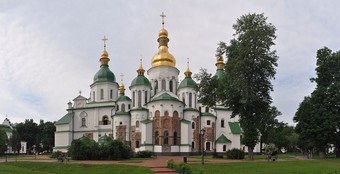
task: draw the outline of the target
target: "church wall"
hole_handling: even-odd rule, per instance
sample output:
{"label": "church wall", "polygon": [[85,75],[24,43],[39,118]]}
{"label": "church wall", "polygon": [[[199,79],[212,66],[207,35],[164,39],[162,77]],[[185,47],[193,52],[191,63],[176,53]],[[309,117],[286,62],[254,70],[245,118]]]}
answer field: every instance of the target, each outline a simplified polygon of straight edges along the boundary
{"label": "church wall", "polygon": [[[106,82],[98,82],[96,83],[91,85],[91,101],[89,102],[93,102],[93,101],[97,102],[112,101],[116,101],[118,97],[118,85],[116,82],[112,83]],[[103,92],[104,94],[102,99],[101,95],[101,89],[103,89]],[[112,90],[112,100],[110,94],[110,90]]]}
{"label": "church wall", "polygon": [[[176,94],[177,92],[178,79],[179,71],[176,67],[164,66],[161,66],[157,67],[153,67],[151,68],[147,71],[152,88],[151,96],[155,95],[158,92],[163,91],[162,88],[162,80],[164,79],[166,83],[165,84],[166,89],[164,90],[170,91],[170,80],[174,81],[173,82],[173,87],[172,92]],[[157,80],[157,89],[155,85]],[[157,91],[155,94],[155,90]]]}
{"label": "church wall", "polygon": [[[136,108],[142,106],[143,106],[150,101],[150,96],[151,94],[150,87],[148,86],[137,85],[139,86],[135,86],[131,88],[131,100],[132,98],[131,108]],[[141,101],[139,106],[138,97],[138,91],[141,91]],[[145,91],[147,91],[147,95],[146,97],[147,101],[145,101]],[[136,94],[134,95],[133,96],[133,91]]]}
{"label": "church wall", "polygon": [[[197,95],[196,91],[191,88],[182,88],[178,91],[177,95],[180,100],[185,103],[185,108],[192,108],[197,109]],[[190,98],[190,93],[191,95],[191,100]],[[191,104],[190,102],[191,101]]]}

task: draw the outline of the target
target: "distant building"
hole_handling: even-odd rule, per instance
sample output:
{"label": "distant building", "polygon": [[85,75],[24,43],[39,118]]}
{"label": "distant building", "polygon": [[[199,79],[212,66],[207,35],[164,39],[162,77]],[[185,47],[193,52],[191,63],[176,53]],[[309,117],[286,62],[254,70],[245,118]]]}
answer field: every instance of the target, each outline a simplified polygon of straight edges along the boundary
{"label": "distant building", "polygon": [[[9,139],[11,138],[13,129],[12,125],[9,120],[10,119],[6,118],[5,119],[1,125],[0,123],[0,129],[3,129],[5,131],[8,138]],[[21,148],[19,153],[21,154],[25,154],[27,151],[27,142],[25,141],[21,141]],[[5,153],[17,153],[13,151],[12,147],[8,145],[7,150]]]}
{"label": "distant building", "polygon": [[[189,68],[189,62],[185,73],[185,77],[181,82],[178,77],[180,72],[176,67],[176,59],[168,50],[168,32],[163,26],[158,35],[158,51],[151,60],[151,67],[147,71],[147,76],[144,75],[145,71],[141,61],[137,71],[137,75],[128,87],[131,92],[131,97],[125,95],[125,87],[123,83],[119,85],[116,80],[115,74],[109,69],[109,56],[106,50],[106,39],[104,36],[104,48],[100,60],[100,70],[94,75],[93,82],[90,86],[91,90],[89,98],[79,95],[73,101],[68,103],[67,114],[59,119],[56,123],[55,142],[54,150],[66,152],[72,141],[80,138],[84,136],[97,141],[109,137],[124,141],[130,145],[134,151],[150,150],[159,154],[186,154],[192,152],[200,152],[203,144],[204,151],[212,152],[216,149],[217,152],[223,152],[233,148],[242,148],[240,141],[241,129],[238,121],[238,117],[230,118],[232,112],[226,108],[217,104],[215,108],[209,108],[204,106],[198,102],[197,85],[191,76],[192,73]],[[216,62],[217,70],[215,75],[220,79],[224,74],[223,69],[224,63],[222,57],[219,57]],[[204,130],[204,138],[200,138],[203,131]],[[200,117],[199,108],[203,111]]]}

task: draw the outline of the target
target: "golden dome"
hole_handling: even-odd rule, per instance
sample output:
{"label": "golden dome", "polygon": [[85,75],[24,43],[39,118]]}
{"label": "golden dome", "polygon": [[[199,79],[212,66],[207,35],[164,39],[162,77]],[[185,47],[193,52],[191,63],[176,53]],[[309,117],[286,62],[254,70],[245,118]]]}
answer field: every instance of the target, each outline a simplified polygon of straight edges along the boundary
{"label": "golden dome", "polygon": [[156,53],[152,59],[152,67],[163,66],[175,66],[176,64],[176,60],[173,55],[168,52],[168,45],[167,45],[169,41],[168,37],[168,33],[166,29],[162,28],[159,33],[159,37],[157,41],[159,42],[159,50],[157,54]]}
{"label": "golden dome", "polygon": [[138,75],[144,75],[145,70],[143,69],[142,64],[142,58],[140,61],[140,65],[137,71]]}
{"label": "golden dome", "polygon": [[215,64],[218,70],[219,69],[223,69],[224,65],[223,56],[222,55],[218,55],[217,58],[217,63]]}
{"label": "golden dome", "polygon": [[122,82],[119,87],[120,94],[124,94],[125,88],[124,84]]}
{"label": "golden dome", "polygon": [[108,56],[109,56],[107,51],[106,50],[106,41],[108,40],[104,34],[104,38],[102,39],[104,42],[104,50],[102,52],[100,60],[102,66],[103,65],[108,65],[108,63],[110,60]]}

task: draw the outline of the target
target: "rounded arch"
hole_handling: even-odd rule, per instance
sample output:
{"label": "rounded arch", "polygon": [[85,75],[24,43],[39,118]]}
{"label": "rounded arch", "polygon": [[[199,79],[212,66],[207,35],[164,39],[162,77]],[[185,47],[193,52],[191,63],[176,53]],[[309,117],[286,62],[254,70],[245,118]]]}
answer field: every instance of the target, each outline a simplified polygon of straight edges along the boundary
{"label": "rounded arch", "polygon": [[179,118],[179,115],[177,111],[174,111],[173,114],[174,119],[175,118]]}
{"label": "rounded arch", "polygon": [[108,116],[104,115],[102,118],[102,121],[103,125],[108,125],[109,121]]}
{"label": "rounded arch", "polygon": [[136,124],[136,128],[140,127],[139,126],[139,121],[137,120],[135,124]]}
{"label": "rounded arch", "polygon": [[157,110],[155,112],[155,117],[160,117],[160,112],[161,111]]}
{"label": "rounded arch", "polygon": [[123,102],[121,105],[121,111],[124,112],[125,112],[125,104]]}
{"label": "rounded arch", "polygon": [[169,116],[169,112],[167,111],[165,111],[164,114],[164,116]]}

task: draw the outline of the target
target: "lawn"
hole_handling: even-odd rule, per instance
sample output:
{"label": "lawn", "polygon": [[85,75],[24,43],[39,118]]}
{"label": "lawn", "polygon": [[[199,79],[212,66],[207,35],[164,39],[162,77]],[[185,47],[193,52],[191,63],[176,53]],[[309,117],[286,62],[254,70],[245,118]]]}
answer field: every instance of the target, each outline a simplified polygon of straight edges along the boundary
{"label": "lawn", "polygon": [[292,161],[270,162],[249,162],[231,163],[211,164],[207,164],[203,166],[199,164],[192,164],[190,165],[194,172],[194,174],[198,173],[207,174],[213,173],[214,174],[336,174],[340,173],[340,163],[335,163],[334,161],[322,160],[305,160],[303,161]]}
{"label": "lawn", "polygon": [[85,164],[73,164],[57,163],[35,162],[10,162],[6,163],[0,163],[0,174],[72,174],[76,173],[80,174],[105,174],[109,173],[120,174],[139,174],[143,173],[148,174],[154,173],[151,170],[145,167],[132,166],[116,164],[95,165]]}

